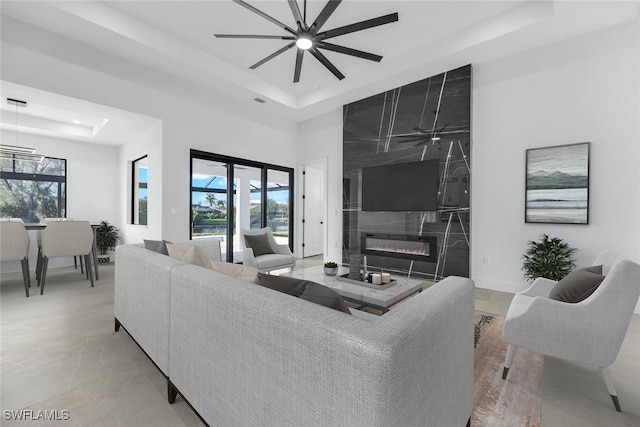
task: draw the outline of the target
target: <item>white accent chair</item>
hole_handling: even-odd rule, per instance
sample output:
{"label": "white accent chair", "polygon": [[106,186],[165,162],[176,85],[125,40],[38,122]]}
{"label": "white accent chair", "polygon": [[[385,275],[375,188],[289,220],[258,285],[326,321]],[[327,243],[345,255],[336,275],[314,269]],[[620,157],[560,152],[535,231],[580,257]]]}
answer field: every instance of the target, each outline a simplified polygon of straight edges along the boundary
{"label": "white accent chair", "polygon": [[503,340],[508,344],[502,379],[506,379],[517,346],[547,355],[576,362],[598,366],[617,411],[622,412],[609,368],[616,359],[626,333],[640,293],[640,266],[613,252],[605,251],[598,256],[593,265],[602,265],[605,277],[597,289],[589,297],[578,303],[567,303],[547,298],[557,282],[543,278],[537,278],[528,289],[517,294],[512,301],[505,319],[503,331]]}
{"label": "white accent chair", "polygon": [[94,286],[93,272],[91,268],[91,259],[93,244],[93,232],[89,221],[59,221],[49,223],[45,229],[41,232],[41,258],[39,261],[38,285],[40,286],[40,294],[43,294],[49,259],[54,257],[83,256],[85,261],[87,277],[91,282],[91,286]]}
{"label": "white accent chair", "polygon": [[[257,268],[260,272],[269,272],[276,269],[293,268],[295,265],[295,259],[288,245],[281,245],[276,242],[271,229],[267,226],[258,230],[241,230],[241,237],[243,248],[243,264]],[[259,254],[265,251],[254,251],[245,236],[250,236],[263,237],[267,241],[263,241],[268,249],[266,253]]]}
{"label": "white accent chair", "polygon": [[0,261],[20,261],[22,269],[26,297],[29,297],[30,278],[29,271],[28,255],[30,240],[28,233],[22,221],[0,221]]}

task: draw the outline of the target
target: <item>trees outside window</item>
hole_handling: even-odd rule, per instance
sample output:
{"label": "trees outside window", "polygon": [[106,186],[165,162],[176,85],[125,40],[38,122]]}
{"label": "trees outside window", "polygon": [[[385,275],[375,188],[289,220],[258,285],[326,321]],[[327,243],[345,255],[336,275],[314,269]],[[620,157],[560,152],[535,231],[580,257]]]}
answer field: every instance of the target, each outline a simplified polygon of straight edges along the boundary
{"label": "trees outside window", "polygon": [[62,218],[66,216],[66,159],[51,158],[45,157],[42,162],[13,159],[0,158],[0,217],[9,217],[20,218],[27,223],[38,223],[44,218]]}

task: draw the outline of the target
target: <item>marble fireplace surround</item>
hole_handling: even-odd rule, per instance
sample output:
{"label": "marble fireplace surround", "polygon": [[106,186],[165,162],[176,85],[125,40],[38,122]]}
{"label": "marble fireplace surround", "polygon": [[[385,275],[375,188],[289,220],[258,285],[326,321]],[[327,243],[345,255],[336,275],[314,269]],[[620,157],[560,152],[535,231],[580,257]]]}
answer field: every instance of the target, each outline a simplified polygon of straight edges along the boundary
{"label": "marble fireplace surround", "polygon": [[[347,265],[351,257],[367,255],[369,266],[403,274],[416,274],[438,279],[452,275],[469,277],[471,196],[471,84],[472,67],[468,65],[345,105],[343,111],[343,212],[342,262]],[[362,208],[362,170],[371,167],[408,163],[417,161],[437,161],[439,186],[436,211],[373,211]],[[414,190],[415,197],[428,197],[425,184],[416,177],[403,184]],[[376,247],[367,247],[366,234],[394,236],[377,242]],[[413,238],[430,238],[428,248],[415,248]],[[383,190],[380,197],[388,195]]]}

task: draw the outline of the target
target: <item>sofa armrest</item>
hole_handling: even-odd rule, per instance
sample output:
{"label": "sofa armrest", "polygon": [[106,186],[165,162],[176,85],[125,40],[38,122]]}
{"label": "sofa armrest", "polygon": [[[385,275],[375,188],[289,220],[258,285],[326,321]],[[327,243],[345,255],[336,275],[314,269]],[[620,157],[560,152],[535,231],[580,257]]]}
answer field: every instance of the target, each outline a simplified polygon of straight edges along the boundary
{"label": "sofa armrest", "polygon": [[273,247],[274,253],[278,254],[287,255],[292,255],[292,253],[288,245],[284,244],[277,244]]}
{"label": "sofa armrest", "polygon": [[551,291],[558,282],[548,279],[539,277],[535,279],[533,283],[525,290],[517,294],[520,295],[524,295],[532,297],[538,296],[543,297],[548,297]]}
{"label": "sofa armrest", "polygon": [[246,265],[257,268],[257,264],[254,256],[253,249],[249,248],[244,248],[243,251],[243,264]]}
{"label": "sofa armrest", "polygon": [[115,258],[114,315],[130,335],[143,349],[165,375],[169,376],[169,337],[171,270],[177,266],[183,266],[187,263],[145,249],[139,245],[120,245],[116,247]]}

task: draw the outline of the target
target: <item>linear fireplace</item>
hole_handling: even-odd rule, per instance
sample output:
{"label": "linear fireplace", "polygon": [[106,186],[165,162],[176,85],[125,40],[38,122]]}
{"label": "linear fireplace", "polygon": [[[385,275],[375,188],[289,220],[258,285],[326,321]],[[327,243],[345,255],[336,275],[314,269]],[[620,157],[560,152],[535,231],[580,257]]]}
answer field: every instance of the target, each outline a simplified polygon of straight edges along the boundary
{"label": "linear fireplace", "polygon": [[361,253],[365,255],[372,255],[423,261],[428,262],[437,262],[437,238],[433,236],[402,235],[394,234],[365,233],[361,233]]}

